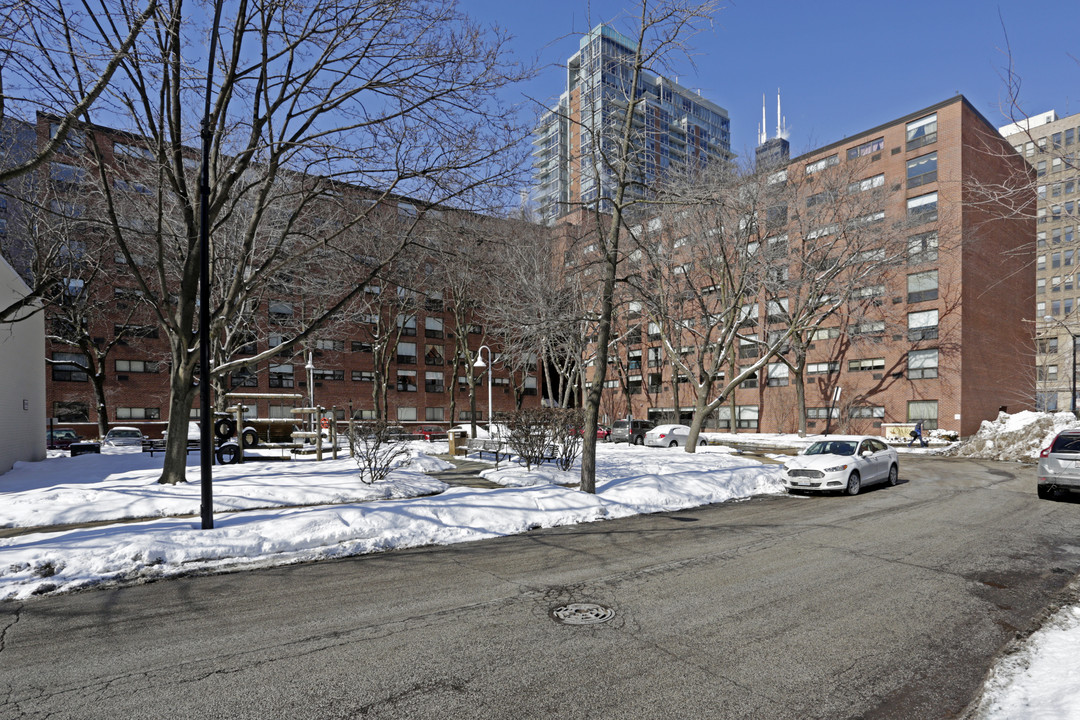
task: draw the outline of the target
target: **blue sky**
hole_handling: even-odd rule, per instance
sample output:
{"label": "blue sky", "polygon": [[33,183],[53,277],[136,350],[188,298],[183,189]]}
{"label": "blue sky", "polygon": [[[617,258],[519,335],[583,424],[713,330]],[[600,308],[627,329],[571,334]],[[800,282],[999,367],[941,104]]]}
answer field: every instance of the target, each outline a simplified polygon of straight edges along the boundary
{"label": "blue sky", "polygon": [[[755,146],[763,93],[767,94],[769,135],[775,134],[775,95],[779,87],[794,155],[839,140],[961,93],[996,126],[1007,123],[1000,110],[1004,94],[1006,31],[1016,66],[1023,78],[1021,100],[1030,115],[1054,108],[1062,116],[1080,112],[1080,64],[1071,54],[1080,59],[1080,5],[1074,0],[816,0],[738,0],[716,14],[712,29],[693,38],[695,68],[683,57],[675,63],[679,80],[728,110],[732,123],[732,149],[743,156]],[[566,83],[562,63],[577,50],[578,36],[596,22],[625,17],[626,2],[602,0],[587,3],[567,0],[460,0],[460,8],[477,20],[502,27],[514,36],[514,51],[523,59],[536,58],[543,66],[537,79],[517,89],[516,97],[555,98]]]}

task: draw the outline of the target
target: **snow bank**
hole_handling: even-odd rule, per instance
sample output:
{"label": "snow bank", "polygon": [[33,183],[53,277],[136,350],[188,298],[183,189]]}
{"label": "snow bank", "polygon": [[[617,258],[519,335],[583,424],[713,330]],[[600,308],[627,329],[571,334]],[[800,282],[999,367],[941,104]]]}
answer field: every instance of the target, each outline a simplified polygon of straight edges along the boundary
{"label": "snow bank", "polygon": [[1014,414],[1000,413],[994,421],[983,421],[977,434],[957,447],[951,454],[963,457],[1018,462],[1037,458],[1041,450],[1049,445],[1058,432],[1067,427],[1080,426],[1071,412],[1043,413],[1025,411]]}
{"label": "snow bank", "polygon": [[979,720],[1012,720],[1016,718],[1080,718],[1080,670],[1075,661],[1080,652],[1080,607],[1073,606],[1061,609],[1039,630],[1031,635],[1019,651],[1001,659],[991,671],[975,716]]}

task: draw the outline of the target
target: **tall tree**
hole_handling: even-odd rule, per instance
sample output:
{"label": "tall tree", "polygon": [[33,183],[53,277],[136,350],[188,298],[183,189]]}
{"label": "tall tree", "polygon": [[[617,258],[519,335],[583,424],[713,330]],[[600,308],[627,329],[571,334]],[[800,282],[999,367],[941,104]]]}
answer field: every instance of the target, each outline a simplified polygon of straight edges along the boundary
{"label": "tall tree", "polygon": [[[213,369],[222,374],[307,342],[322,326],[361,295],[364,287],[415,240],[425,209],[439,203],[478,204],[521,173],[517,143],[525,133],[495,96],[501,88],[528,73],[507,58],[507,37],[481,29],[448,1],[363,0],[359,2],[237,3],[222,24],[210,125],[213,130],[209,211],[215,254],[219,237],[231,244],[227,263],[213,263],[213,273],[223,278],[211,300],[212,335],[244,311],[257,288],[319,256],[316,272],[348,279],[326,298],[324,311],[278,347]],[[135,267],[137,286],[151,302],[170,348],[170,431],[161,483],[183,482],[186,456],[182,432],[172,432],[174,423],[186,423],[197,377],[198,225],[195,155],[189,148],[200,120],[193,115],[204,84],[197,61],[202,49],[187,42],[188,37],[208,36],[206,16],[175,0],[159,11],[120,62],[118,80],[106,90],[111,121],[120,116],[134,133],[122,143],[132,156],[129,171],[141,171],[150,190],[151,227],[135,229],[125,219],[108,182],[115,171],[116,148],[101,147],[96,155],[100,182],[108,202],[107,221],[125,258],[146,254],[149,264]],[[365,221],[385,212],[397,218],[399,229],[388,242],[377,243],[363,232]],[[91,26],[103,43],[117,43],[116,24],[105,18]],[[96,119],[96,110],[83,113],[86,120]]]}

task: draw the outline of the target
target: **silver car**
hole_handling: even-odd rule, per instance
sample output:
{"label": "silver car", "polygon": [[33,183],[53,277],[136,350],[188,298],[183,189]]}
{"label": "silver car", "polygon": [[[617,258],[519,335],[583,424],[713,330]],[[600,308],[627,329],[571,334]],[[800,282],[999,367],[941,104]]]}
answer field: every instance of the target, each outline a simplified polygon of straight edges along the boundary
{"label": "silver car", "polygon": [[[686,446],[690,430],[689,426],[678,424],[666,424],[657,426],[645,433],[644,444],[649,447],[671,447]],[[697,446],[703,446],[707,444],[704,438],[699,436]]]}
{"label": "silver car", "polygon": [[834,436],[814,443],[784,464],[783,481],[789,492],[798,493],[805,491],[830,492],[845,492],[850,495],[857,495],[863,487],[876,483],[887,482],[890,486],[898,483],[898,456],[896,450],[885,444],[881,438],[869,436]]}
{"label": "silver car", "polygon": [[122,426],[112,428],[108,431],[103,440],[105,446],[119,447],[124,446],[140,446],[145,438],[138,428]]}
{"label": "silver car", "polygon": [[1060,491],[1080,491],[1080,429],[1063,430],[1055,437],[1050,446],[1040,452],[1037,474],[1037,493],[1039,498],[1047,499],[1053,497]]}

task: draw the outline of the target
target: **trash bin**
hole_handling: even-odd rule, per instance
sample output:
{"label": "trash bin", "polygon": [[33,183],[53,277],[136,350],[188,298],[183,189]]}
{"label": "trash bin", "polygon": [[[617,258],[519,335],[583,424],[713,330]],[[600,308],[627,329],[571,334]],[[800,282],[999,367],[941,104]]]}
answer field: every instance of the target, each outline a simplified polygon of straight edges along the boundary
{"label": "trash bin", "polygon": [[100,454],[101,450],[101,444],[96,442],[81,442],[77,443],[74,443],[69,446],[70,454],[72,457],[85,454]]}

